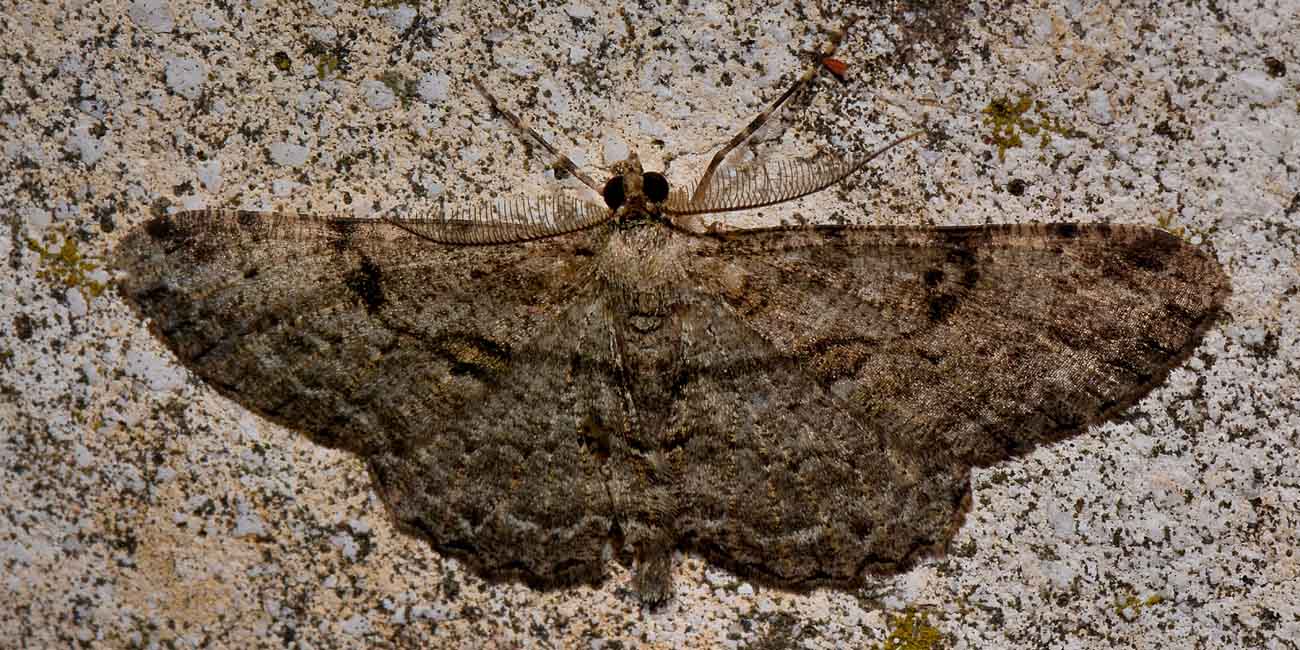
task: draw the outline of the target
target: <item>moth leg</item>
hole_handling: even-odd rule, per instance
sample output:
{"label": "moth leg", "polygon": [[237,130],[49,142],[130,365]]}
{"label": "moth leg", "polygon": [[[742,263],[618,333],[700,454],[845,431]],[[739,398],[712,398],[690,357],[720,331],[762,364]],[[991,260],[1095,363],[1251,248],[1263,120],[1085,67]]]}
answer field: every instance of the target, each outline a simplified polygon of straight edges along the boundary
{"label": "moth leg", "polygon": [[474,77],[472,81],[479,92],[484,95],[494,110],[501,114],[518,130],[524,132],[553,156],[557,164],[598,194],[602,192],[603,187],[595,182],[591,177],[582,172],[574,162],[556,149],[537,132],[515,114],[502,106],[500,102],[485,87],[478,78]]}
{"label": "moth leg", "polygon": [[750,121],[743,129],[730,139],[726,145],[715,154],[703,174],[692,195],[690,202],[694,203],[707,193],[714,173],[729,153],[747,140],[764,125],[777,110],[815,78],[823,66],[821,61],[835,52],[848,29],[856,21],[856,17],[850,17],[848,23],[842,28],[832,33],[827,43],[821,49],[814,62],[805,71],[775,102]]}

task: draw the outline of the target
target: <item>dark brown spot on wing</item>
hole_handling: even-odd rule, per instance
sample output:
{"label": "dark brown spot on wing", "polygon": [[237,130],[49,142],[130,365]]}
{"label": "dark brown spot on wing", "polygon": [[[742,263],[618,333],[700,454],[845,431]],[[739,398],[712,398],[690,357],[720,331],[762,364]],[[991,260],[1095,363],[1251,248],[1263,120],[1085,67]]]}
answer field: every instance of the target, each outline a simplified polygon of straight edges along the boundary
{"label": "dark brown spot on wing", "polygon": [[928,304],[928,316],[930,321],[936,323],[944,321],[952,312],[956,310],[960,301],[956,296],[949,294],[939,294],[930,298]]}
{"label": "dark brown spot on wing", "polygon": [[964,242],[960,242],[950,248],[947,255],[947,262],[965,267],[972,267],[976,262],[976,255],[974,249],[970,247]]}
{"label": "dark brown spot on wing", "polygon": [[611,439],[612,433],[609,427],[602,422],[596,417],[588,416],[579,423],[579,443],[593,455],[599,462],[604,463],[609,459],[611,451]]}
{"label": "dark brown spot on wing", "polygon": [[382,285],[383,280],[381,268],[372,260],[363,256],[360,266],[345,278],[345,284],[365,305],[369,313],[374,314],[387,302]]}
{"label": "dark brown spot on wing", "polygon": [[1072,239],[1078,236],[1078,228],[1076,224],[1070,223],[1060,223],[1052,225],[1052,227],[1056,235],[1062,238],[1068,239]]}
{"label": "dark brown spot on wing", "polygon": [[352,242],[352,240],[358,229],[357,221],[341,219],[327,221],[327,226],[336,237],[331,241],[331,245],[335,251],[341,253],[348,249]]}
{"label": "dark brown spot on wing", "polygon": [[1166,260],[1179,244],[1173,237],[1152,237],[1134,240],[1127,250],[1129,260],[1134,267],[1155,272],[1160,272],[1165,268]]}
{"label": "dark brown spot on wing", "polygon": [[925,272],[923,278],[924,282],[927,287],[935,287],[942,283],[944,277],[944,273],[942,269],[930,269]]}
{"label": "dark brown spot on wing", "polygon": [[145,231],[152,239],[163,242],[173,242],[182,241],[190,236],[188,229],[181,228],[171,215],[154,217],[145,222],[144,227]]}

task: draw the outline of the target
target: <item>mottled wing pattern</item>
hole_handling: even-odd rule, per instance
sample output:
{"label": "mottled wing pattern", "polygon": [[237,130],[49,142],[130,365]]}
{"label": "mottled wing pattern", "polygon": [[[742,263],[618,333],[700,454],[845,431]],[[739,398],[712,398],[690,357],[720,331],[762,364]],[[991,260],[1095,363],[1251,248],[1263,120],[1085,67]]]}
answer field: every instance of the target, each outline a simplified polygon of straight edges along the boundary
{"label": "mottled wing pattern", "polygon": [[679,515],[684,539],[718,562],[782,585],[854,582],[866,571],[903,569],[926,551],[944,546],[960,522],[970,466],[991,464],[1106,419],[1144,395],[1188,355],[1216,316],[1229,287],[1225,275],[1212,258],[1168,233],[1141,227],[1056,225],[949,228],[829,228],[741,232],[720,236],[713,247],[701,247],[688,266],[713,303],[695,315],[712,333],[695,379],[681,393],[680,409],[690,413],[689,462],[680,465]]}
{"label": "mottled wing pattern", "polygon": [[700,294],[676,307],[677,319],[685,340],[670,434],[663,436],[663,470],[651,473],[632,465],[630,476],[669,476],[676,491],[675,518],[670,527],[682,542],[700,551],[715,563],[783,587],[854,583],[867,570],[896,569],[944,542],[969,488],[965,472],[941,463],[928,463],[929,455],[901,453],[890,445],[886,432],[853,417],[843,402],[800,357],[776,347],[717,295]]}
{"label": "mottled wing pattern", "polygon": [[[503,247],[439,246],[403,224],[207,210],[160,218],[133,232],[117,250],[123,289],[187,366],[241,403],[326,443],[367,456],[379,491],[399,522],[492,576],[515,576],[546,585],[599,580],[609,551],[637,550],[637,593],[652,603],[670,594],[670,550],[684,544],[737,571],[786,587],[854,584],[869,572],[900,570],[949,541],[967,504],[970,466],[993,463],[1111,416],[1144,395],[1191,352],[1229,290],[1215,260],[1165,232],[1126,225],[774,229],[695,237],[660,226],[607,227]],[[493,236],[459,222],[466,242]]]}
{"label": "mottled wing pattern", "polygon": [[552,581],[594,578],[610,519],[605,480],[579,431],[586,421],[618,419],[622,409],[605,392],[607,363],[577,354],[577,348],[609,351],[608,324],[590,312],[592,235],[585,233],[505,247],[438,246],[387,223],[227,211],[203,211],[158,218],[131,233],[117,250],[117,266],[128,272],[120,287],[188,368],[235,400],[326,445],[338,446],[369,457],[379,491],[404,523],[425,532],[441,549],[475,557],[487,570]]}
{"label": "mottled wing pattern", "polygon": [[547,585],[597,581],[604,576],[611,530],[619,517],[608,489],[611,436],[625,426],[626,407],[613,368],[610,318],[587,286],[572,305],[512,352],[509,368],[491,381],[492,389],[453,417],[423,423],[433,434],[421,447],[381,452],[370,457],[377,488],[399,523],[424,535],[438,550],[455,554],[494,578],[512,576]]}

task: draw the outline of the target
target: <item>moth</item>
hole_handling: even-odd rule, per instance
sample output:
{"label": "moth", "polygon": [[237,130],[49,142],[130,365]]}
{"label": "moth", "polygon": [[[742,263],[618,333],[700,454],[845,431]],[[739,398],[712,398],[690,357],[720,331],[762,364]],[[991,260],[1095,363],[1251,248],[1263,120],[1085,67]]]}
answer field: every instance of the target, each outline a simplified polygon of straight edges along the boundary
{"label": "moth", "polygon": [[1069,224],[933,227],[812,226],[732,230],[693,227],[692,217],[779,204],[841,183],[873,159],[829,156],[717,173],[723,159],[818,74],[816,64],[720,151],[691,191],[676,190],[632,155],[599,185],[481,89],[495,108],[606,200],[604,207],[573,199],[500,203],[418,217],[363,219],[213,209],[159,216],[131,230],[115,251],[120,291],[184,365],[227,397],[277,423],[364,458],[378,493],[398,525],[488,577],[551,587],[603,581],[611,560],[633,567],[632,591],[647,604],[670,598],[673,552],[685,549],[745,577],[780,588],[853,587],[873,575],[895,573],[944,550],[970,508],[970,471],[1071,436],[1124,411],[1187,359],[1216,318],[1230,287],[1215,257],[1162,230],[1131,225]]}

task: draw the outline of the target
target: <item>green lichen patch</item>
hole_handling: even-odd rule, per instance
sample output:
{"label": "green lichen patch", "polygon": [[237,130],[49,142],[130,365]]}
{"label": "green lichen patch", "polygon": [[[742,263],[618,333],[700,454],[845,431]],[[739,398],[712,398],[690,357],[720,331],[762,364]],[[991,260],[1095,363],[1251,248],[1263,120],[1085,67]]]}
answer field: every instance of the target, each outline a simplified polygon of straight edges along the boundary
{"label": "green lichen patch", "polygon": [[349,60],[350,51],[346,43],[328,44],[313,40],[304,51],[309,60],[314,60],[317,78],[324,79],[332,77],[338,74],[346,73],[350,69]]}
{"label": "green lichen patch", "polygon": [[407,79],[397,72],[391,70],[382,74],[378,79],[392,91],[402,104],[403,107],[409,107],[413,98],[416,96],[416,90],[417,84],[415,80]]}
{"label": "green lichen patch", "polygon": [[1205,229],[1178,224],[1178,211],[1164,211],[1156,217],[1156,226],[1178,237],[1184,241],[1197,244],[1201,241],[1208,241],[1213,233],[1213,229]]}
{"label": "green lichen patch", "polygon": [[935,650],[943,647],[943,636],[938,629],[931,625],[925,612],[909,607],[899,615],[889,615],[890,630],[885,639],[873,647],[879,650]]}
{"label": "green lichen patch", "polygon": [[1175,212],[1165,212],[1157,216],[1157,226],[1185,240],[1189,238],[1189,234],[1184,226],[1174,224],[1175,216]]}
{"label": "green lichen patch", "polygon": [[99,297],[107,287],[106,283],[91,279],[90,275],[101,269],[97,261],[82,254],[74,237],[64,237],[62,244],[55,248],[51,236],[47,236],[44,242],[29,238],[27,244],[29,249],[37,254],[40,260],[41,267],[37,274],[38,278],[69,287],[75,287],[86,291],[93,297]]}
{"label": "green lichen patch", "polygon": [[999,162],[1004,162],[1007,149],[1021,147],[1025,144],[1021,134],[1039,137],[1039,147],[1045,147],[1050,143],[1053,134],[1065,137],[1078,137],[1083,135],[1063,123],[1060,118],[1044,114],[1045,104],[1023,94],[1018,100],[1013,101],[1005,96],[992,101],[980,111],[984,115],[983,123],[991,132],[984,137],[986,142],[998,148]]}
{"label": "green lichen patch", "polygon": [[324,79],[330,77],[341,68],[342,62],[341,57],[332,52],[325,52],[318,56],[316,64],[317,78]]}
{"label": "green lichen patch", "polygon": [[272,65],[278,70],[282,72],[290,72],[292,68],[292,61],[288,54],[283,51],[278,51],[272,56],[271,61]]}
{"label": "green lichen patch", "polygon": [[1144,599],[1140,599],[1136,596],[1130,594],[1127,598],[1121,599],[1117,599],[1114,604],[1114,608],[1116,615],[1129,621],[1135,620],[1141,615],[1142,611],[1146,609],[1164,602],[1164,598],[1156,593]]}

